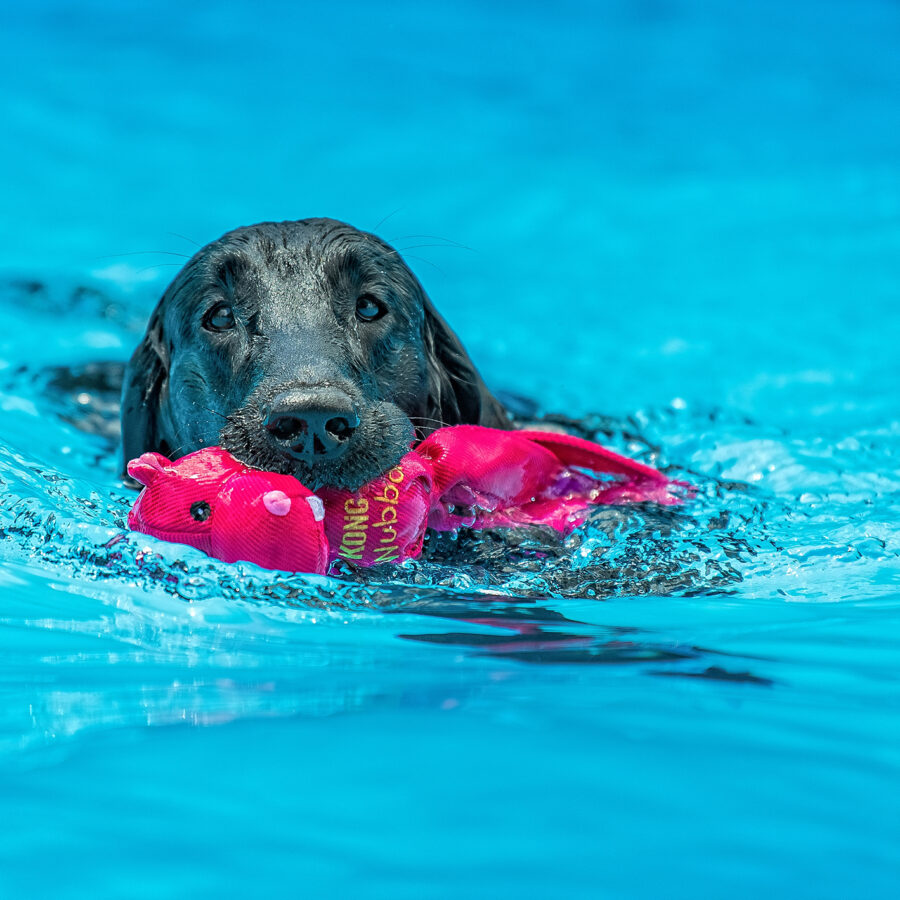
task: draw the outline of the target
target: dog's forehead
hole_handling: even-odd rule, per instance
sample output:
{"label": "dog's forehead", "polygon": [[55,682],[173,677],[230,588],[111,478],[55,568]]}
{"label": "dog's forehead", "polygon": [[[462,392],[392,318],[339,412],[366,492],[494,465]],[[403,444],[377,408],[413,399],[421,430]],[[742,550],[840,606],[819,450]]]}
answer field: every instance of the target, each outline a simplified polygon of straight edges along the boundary
{"label": "dog's forehead", "polygon": [[303,220],[295,222],[243,227],[231,232],[204,248],[207,252],[201,262],[204,282],[216,285],[239,300],[267,299],[265,313],[277,315],[279,311],[303,306],[313,311],[320,307],[325,311],[337,296],[352,299],[355,291],[372,292],[381,296],[408,300],[396,311],[415,325],[422,317],[423,294],[416,278],[397,251],[378,237],[334,220]]}
{"label": "dog's forehead", "polygon": [[211,245],[208,262],[211,269],[230,266],[240,274],[276,275],[285,278],[294,278],[316,273],[330,275],[337,269],[383,267],[397,258],[396,251],[375,236],[334,220],[303,220],[296,222],[270,223],[240,228],[228,233]]}
{"label": "dog's forehead", "polygon": [[306,226],[301,222],[272,227],[252,226],[235,230],[209,245],[198,256],[199,269],[205,281],[221,287],[228,293],[246,291],[290,297],[295,301],[305,294],[311,303],[318,297],[363,284],[408,292],[415,280],[398,253],[378,238],[340,223],[331,228]]}

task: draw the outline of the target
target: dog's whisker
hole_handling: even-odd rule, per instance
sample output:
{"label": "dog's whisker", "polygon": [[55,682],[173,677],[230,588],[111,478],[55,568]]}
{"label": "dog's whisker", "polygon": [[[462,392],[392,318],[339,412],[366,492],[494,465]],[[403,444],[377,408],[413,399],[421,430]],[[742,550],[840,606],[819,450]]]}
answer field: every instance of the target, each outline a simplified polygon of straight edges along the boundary
{"label": "dog's whisker", "polygon": [[181,264],[172,262],[173,263],[160,263],[141,268],[141,269],[136,272],[137,275],[143,274],[145,272],[163,267],[180,267]]}
{"label": "dog's whisker", "polygon": [[180,457],[184,448],[185,450],[187,445],[184,441],[173,449],[170,448],[167,455],[170,459],[174,460]]}
{"label": "dog's whisker", "polygon": [[446,272],[433,262],[422,257],[406,253],[405,257],[409,259],[413,259],[431,266],[435,269],[442,275],[446,276]]}
{"label": "dog's whisker", "polygon": [[462,249],[475,252],[473,249],[460,244],[421,243],[419,244],[415,244],[405,247],[398,248],[398,252],[405,254],[411,249],[430,248],[443,248]]}
{"label": "dog's whisker", "polygon": [[440,428],[444,427],[448,427],[449,424],[443,420],[438,418],[415,416],[407,416],[413,424],[421,423],[427,425],[434,425]]}
{"label": "dog's whisker", "polygon": [[157,250],[146,250],[142,251],[135,251],[113,254],[106,254],[96,257],[98,259],[109,259],[126,257],[138,255],[161,255],[176,256],[183,259],[191,259],[189,255],[173,251]]}
{"label": "dog's whisker", "polygon": [[176,232],[171,231],[167,233],[173,236],[177,237],[190,243],[198,247],[199,248],[203,246],[198,242],[186,236]]}
{"label": "dog's whisker", "polygon": [[425,234],[411,234],[396,237],[389,239],[389,243],[393,244],[402,240],[421,239],[440,241],[445,242],[441,246],[453,246],[475,252],[473,248],[456,241],[440,236]]}
{"label": "dog's whisker", "polygon": [[399,212],[405,208],[405,206],[401,206],[396,209],[381,219],[374,227],[371,231],[375,232],[387,221]]}
{"label": "dog's whisker", "polygon": [[223,419],[227,421],[228,417],[224,414],[205,405],[198,402],[196,405],[210,413]]}

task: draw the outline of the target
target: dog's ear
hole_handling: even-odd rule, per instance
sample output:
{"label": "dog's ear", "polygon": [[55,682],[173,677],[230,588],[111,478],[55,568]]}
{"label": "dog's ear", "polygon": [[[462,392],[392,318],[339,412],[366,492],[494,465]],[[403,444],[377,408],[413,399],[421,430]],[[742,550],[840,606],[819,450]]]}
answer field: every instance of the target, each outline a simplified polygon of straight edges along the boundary
{"label": "dog's ear", "polygon": [[424,300],[424,340],[427,362],[428,389],[427,414],[433,425],[475,424],[504,429],[512,428],[510,419],[500,401],[490,392],[456,334],[450,328],[426,296]]}
{"label": "dog's ear", "polygon": [[161,303],[151,316],[145,335],[133,354],[125,369],[121,402],[122,457],[120,461],[120,472],[125,475],[128,462],[146,452],[163,449],[159,433],[159,406],[161,395],[166,388],[168,375],[168,353],[163,336]]}

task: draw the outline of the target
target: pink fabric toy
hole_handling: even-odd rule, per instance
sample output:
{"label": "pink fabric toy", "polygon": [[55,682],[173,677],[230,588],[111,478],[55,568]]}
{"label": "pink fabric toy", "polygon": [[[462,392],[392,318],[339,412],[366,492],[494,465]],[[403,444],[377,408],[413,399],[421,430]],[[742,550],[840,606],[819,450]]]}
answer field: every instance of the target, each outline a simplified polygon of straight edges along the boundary
{"label": "pink fabric toy", "polygon": [[325,487],[315,495],[292,477],[245,467],[221,447],[206,448],[172,462],[157,453],[146,453],[129,463],[128,473],[145,486],[128,516],[129,528],[166,540],[186,543],[224,561],[246,560],[268,568],[324,574],[334,560],[343,559],[365,566],[414,558],[420,554],[426,527],[443,532],[461,527],[482,528],[546,525],[566,534],[583,522],[591,505],[650,501],[663,504],[679,503],[663,473],[576,437],[539,431],[504,431],[478,426],[461,425],[437,430],[408,453],[392,469],[355,492]]}

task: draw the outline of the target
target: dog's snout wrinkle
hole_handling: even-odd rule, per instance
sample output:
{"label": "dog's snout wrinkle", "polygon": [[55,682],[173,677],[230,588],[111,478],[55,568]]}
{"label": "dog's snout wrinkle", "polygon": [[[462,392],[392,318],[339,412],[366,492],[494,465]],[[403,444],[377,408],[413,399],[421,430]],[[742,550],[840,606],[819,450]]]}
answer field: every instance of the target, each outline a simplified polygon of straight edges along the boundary
{"label": "dog's snout wrinkle", "polygon": [[281,452],[294,458],[309,461],[335,459],[344,453],[350,440],[360,423],[359,414],[349,395],[339,389],[325,386],[290,389],[279,394],[268,404],[264,413],[263,426]]}

